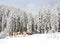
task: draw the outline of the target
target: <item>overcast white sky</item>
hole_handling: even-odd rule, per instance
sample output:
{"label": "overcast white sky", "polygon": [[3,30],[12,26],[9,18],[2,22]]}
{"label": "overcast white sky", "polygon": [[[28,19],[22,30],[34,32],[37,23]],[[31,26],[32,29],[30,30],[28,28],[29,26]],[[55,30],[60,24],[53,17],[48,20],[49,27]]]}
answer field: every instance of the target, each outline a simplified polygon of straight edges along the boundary
{"label": "overcast white sky", "polygon": [[35,12],[39,10],[39,8],[41,8],[45,6],[46,8],[48,5],[53,6],[56,4],[60,4],[60,0],[0,0],[0,4],[2,4],[10,6],[14,6],[19,8],[23,8],[29,11],[34,13]]}

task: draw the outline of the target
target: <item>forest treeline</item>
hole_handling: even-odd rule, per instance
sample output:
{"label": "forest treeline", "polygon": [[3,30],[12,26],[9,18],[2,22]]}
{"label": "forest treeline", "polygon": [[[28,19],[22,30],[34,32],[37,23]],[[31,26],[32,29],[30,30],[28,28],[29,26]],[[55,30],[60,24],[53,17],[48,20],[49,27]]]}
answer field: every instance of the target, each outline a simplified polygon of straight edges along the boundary
{"label": "forest treeline", "polygon": [[25,31],[26,32],[35,34],[36,33],[51,33],[58,32],[59,28],[60,29],[59,25],[60,27],[60,7],[59,6],[51,8],[50,7],[46,8],[40,9],[40,12],[39,10],[37,14],[34,14],[36,16],[32,16],[34,15],[31,13],[30,13],[18,8],[5,6],[4,5],[0,5],[0,38],[3,38],[10,35],[12,32],[24,32]]}

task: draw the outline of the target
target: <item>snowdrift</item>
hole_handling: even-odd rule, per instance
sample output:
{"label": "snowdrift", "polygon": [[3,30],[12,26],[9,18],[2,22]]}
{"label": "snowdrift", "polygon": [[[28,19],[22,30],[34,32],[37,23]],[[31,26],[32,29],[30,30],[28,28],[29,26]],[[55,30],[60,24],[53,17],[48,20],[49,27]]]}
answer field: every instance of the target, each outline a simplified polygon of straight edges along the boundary
{"label": "snowdrift", "polygon": [[60,34],[59,33],[57,34],[58,33],[55,33],[51,34],[36,34],[28,36],[28,35],[25,37],[19,36],[21,37],[12,37],[14,38],[10,37],[6,37],[5,39],[1,39],[0,42],[0,44],[60,44]]}

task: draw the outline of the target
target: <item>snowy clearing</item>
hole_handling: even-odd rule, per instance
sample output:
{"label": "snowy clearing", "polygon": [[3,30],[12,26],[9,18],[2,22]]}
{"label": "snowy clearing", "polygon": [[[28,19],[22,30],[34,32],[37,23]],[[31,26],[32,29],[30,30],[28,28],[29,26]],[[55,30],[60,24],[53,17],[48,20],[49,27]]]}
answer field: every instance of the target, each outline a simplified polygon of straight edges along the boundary
{"label": "snowy clearing", "polygon": [[[21,37],[12,37],[14,38],[10,37],[6,37],[5,39],[1,39],[0,42],[0,43],[5,44],[60,44],[60,34],[58,33],[59,34],[55,33],[53,34],[39,34],[29,35],[28,37],[28,35],[25,37],[19,36]],[[1,41],[2,41],[2,42],[1,43]]]}

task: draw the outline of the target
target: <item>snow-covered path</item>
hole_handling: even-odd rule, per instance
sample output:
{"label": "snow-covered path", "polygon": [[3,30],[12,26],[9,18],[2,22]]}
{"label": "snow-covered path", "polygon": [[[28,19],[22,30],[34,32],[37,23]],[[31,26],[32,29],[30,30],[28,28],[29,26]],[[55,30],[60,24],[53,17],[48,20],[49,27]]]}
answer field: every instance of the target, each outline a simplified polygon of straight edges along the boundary
{"label": "snow-covered path", "polygon": [[18,37],[14,38],[16,37],[12,38],[6,39],[8,38],[2,39],[0,40],[0,44],[60,44],[60,34],[35,34],[33,35],[32,35],[24,37]]}

